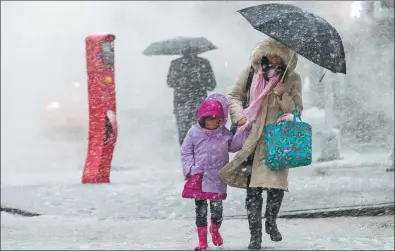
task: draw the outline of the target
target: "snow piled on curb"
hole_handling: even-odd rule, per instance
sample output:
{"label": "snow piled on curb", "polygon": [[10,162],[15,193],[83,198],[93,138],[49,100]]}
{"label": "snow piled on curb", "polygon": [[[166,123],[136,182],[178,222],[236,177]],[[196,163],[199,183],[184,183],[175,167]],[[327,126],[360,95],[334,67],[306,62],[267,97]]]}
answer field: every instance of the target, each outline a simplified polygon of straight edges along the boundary
{"label": "snow piled on curb", "polygon": [[373,166],[382,167],[383,171],[385,171],[385,166],[388,166],[388,153],[379,152],[369,153],[361,153],[349,152],[344,155],[343,159],[324,162],[313,161],[312,166],[314,168],[343,168],[364,167],[368,167]]}

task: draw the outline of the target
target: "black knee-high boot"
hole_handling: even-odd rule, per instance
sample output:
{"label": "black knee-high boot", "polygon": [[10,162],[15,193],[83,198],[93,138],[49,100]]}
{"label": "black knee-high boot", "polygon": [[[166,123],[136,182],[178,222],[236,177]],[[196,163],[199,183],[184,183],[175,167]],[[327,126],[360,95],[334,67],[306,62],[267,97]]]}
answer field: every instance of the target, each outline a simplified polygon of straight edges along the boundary
{"label": "black knee-high boot", "polygon": [[262,206],[263,202],[262,195],[262,188],[252,188],[248,187],[247,189],[246,206],[249,226],[251,238],[250,236],[250,242],[247,249],[260,249],[262,241]]}
{"label": "black knee-high boot", "polygon": [[267,192],[267,199],[265,215],[265,230],[267,234],[269,234],[272,241],[280,241],[282,240],[282,236],[277,227],[276,220],[283,200],[284,194],[284,190],[278,189],[269,189]]}

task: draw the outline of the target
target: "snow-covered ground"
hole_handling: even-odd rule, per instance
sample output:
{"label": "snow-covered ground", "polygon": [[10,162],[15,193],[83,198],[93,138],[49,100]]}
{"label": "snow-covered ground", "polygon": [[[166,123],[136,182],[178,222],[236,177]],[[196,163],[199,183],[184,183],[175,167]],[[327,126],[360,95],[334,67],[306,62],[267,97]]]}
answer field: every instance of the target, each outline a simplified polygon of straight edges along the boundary
{"label": "snow-covered ground", "polygon": [[[84,218],[88,221],[109,223],[103,228],[127,226],[132,233],[134,224],[140,222],[142,226],[157,222],[160,226],[152,228],[152,234],[148,234],[150,229],[143,232],[148,236],[156,236],[160,228],[172,222],[181,222],[188,221],[187,229],[192,229],[189,224],[194,214],[194,201],[181,199],[181,192],[184,182],[181,172],[177,142],[175,131],[151,130],[151,124],[140,127],[126,120],[122,128],[115,152],[114,166],[111,173],[111,184],[81,184],[82,167],[84,162],[87,142],[51,141],[40,140],[36,146],[14,142],[14,148],[3,149],[1,171],[1,206],[14,207],[33,212],[44,214],[44,218],[72,221]],[[385,167],[379,164],[383,157],[374,151],[364,155],[344,155],[344,160],[336,165],[327,163],[291,170],[289,179],[290,191],[286,195],[280,214],[286,211],[394,202],[394,174],[385,172]],[[224,216],[245,216],[245,190],[229,188],[228,197],[224,204]],[[233,248],[242,248],[247,240],[235,237],[239,243]],[[2,235],[3,245],[13,238]],[[289,235],[300,232],[296,229],[286,229]],[[168,247],[165,240],[158,240],[158,243],[164,242],[163,247],[159,245],[158,249]],[[179,249],[190,247],[181,243],[174,246]],[[280,248],[289,249],[294,246],[286,246],[284,242]],[[311,243],[321,243],[321,240],[311,240]],[[135,248],[145,248],[136,242]],[[39,217],[27,221],[41,221]],[[127,249],[132,241],[122,246]],[[78,230],[77,222],[72,227]],[[118,238],[109,237],[109,242]],[[88,241],[79,241],[82,246]],[[131,239],[125,237],[122,243]],[[325,228],[326,221],[321,221]],[[166,238],[162,235],[155,238]],[[19,239],[23,244],[24,237]],[[326,238],[332,238],[330,234]]]}
{"label": "snow-covered ground", "polygon": [[[112,184],[80,184],[80,172],[66,174],[60,173],[51,176],[47,174],[37,175],[25,174],[19,176],[20,183],[8,184],[2,181],[1,198],[2,206],[14,207],[42,214],[76,216],[90,216],[105,219],[112,218],[130,220],[150,218],[163,219],[176,219],[194,216],[194,206],[193,201],[181,198],[181,193],[184,181],[178,163],[168,163],[161,166],[149,165],[135,169],[127,168],[112,171]],[[394,175],[377,166],[346,168],[317,168],[309,167],[291,170],[290,179],[290,192],[285,195],[282,211],[361,205],[394,202]],[[245,189],[228,188],[228,197],[224,205],[224,215],[229,216],[238,216],[245,215],[244,203],[245,199]],[[11,177],[7,174],[2,174],[2,179],[7,180]]]}
{"label": "snow-covered ground", "polygon": [[[140,220],[128,221],[108,219],[102,220],[95,218],[68,217],[54,216],[44,216],[28,218],[12,215],[2,212],[1,217],[1,249],[60,250],[77,250],[109,250],[124,249],[191,250],[197,242],[193,220]],[[394,220],[393,216],[376,217],[341,218],[302,220],[279,220],[279,226],[284,238],[282,242],[271,242],[268,236],[264,234],[263,249],[270,250],[319,250],[323,249],[330,250],[394,250]],[[222,232],[225,242],[224,246],[215,249],[212,243],[210,249],[230,250],[241,250],[245,249],[249,239],[248,225],[246,220],[227,220],[223,222]]]}

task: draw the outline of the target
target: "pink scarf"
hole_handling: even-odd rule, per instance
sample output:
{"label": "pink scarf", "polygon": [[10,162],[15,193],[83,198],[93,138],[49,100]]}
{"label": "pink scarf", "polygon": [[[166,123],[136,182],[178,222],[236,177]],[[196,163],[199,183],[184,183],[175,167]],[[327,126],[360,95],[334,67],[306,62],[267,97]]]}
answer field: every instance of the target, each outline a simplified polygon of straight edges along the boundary
{"label": "pink scarf", "polygon": [[217,131],[218,128],[217,128],[213,130],[211,130],[203,128],[204,133],[208,136],[209,136],[209,137],[214,135]]}
{"label": "pink scarf", "polygon": [[266,82],[263,76],[262,68],[260,67],[257,74],[258,74],[253,92],[253,101],[248,108],[244,109],[244,115],[247,121],[246,124],[240,127],[239,130],[244,130],[247,128],[249,128],[256,119],[260,111],[264,97],[272,90],[279,81],[279,77],[276,75],[274,70],[270,70],[268,74],[269,81]]}

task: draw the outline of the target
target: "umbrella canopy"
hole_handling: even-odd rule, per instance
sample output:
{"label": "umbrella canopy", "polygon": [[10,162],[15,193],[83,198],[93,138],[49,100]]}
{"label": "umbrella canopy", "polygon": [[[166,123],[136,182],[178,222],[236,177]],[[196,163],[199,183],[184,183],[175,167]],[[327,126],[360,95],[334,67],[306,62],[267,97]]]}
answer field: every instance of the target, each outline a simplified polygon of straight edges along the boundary
{"label": "umbrella canopy", "polygon": [[178,37],[171,39],[167,40],[153,43],[142,53],[147,56],[158,55],[178,55],[199,54],[208,51],[213,50],[218,48],[204,37]]}
{"label": "umbrella canopy", "polygon": [[335,28],[322,18],[293,5],[285,4],[279,4],[271,3],[246,8],[238,11],[242,15],[246,18],[253,28],[279,41],[307,59],[335,73],[342,73],[346,74],[346,65],[345,54],[343,44],[340,36]]}

